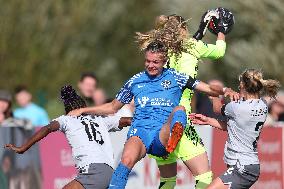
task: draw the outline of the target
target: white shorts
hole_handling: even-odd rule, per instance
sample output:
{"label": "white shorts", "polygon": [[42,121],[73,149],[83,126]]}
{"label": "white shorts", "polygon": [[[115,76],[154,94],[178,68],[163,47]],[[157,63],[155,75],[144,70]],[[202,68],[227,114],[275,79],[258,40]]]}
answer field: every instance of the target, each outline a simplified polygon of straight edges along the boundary
{"label": "white shorts", "polygon": [[79,173],[77,177],[74,179],[79,182],[80,182],[85,189],[107,189],[109,184],[114,170],[113,169],[113,168],[106,164],[102,163],[93,163],[91,164],[90,164],[87,172],[85,173]]}

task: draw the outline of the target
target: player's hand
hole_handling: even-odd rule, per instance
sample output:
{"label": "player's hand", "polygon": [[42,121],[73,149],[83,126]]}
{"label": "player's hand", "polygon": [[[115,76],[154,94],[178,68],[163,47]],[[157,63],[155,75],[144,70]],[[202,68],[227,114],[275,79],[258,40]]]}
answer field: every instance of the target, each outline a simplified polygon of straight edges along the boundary
{"label": "player's hand", "polygon": [[188,114],[190,115],[188,116],[193,124],[204,125],[208,125],[209,118],[201,114],[191,113],[192,114]]}
{"label": "player's hand", "polygon": [[12,150],[17,153],[20,154],[22,154],[26,151],[22,149],[22,148],[14,146],[13,144],[6,144],[4,147],[8,149]]}
{"label": "player's hand", "polygon": [[218,18],[219,16],[217,11],[215,10],[207,10],[202,16],[198,30],[193,36],[193,38],[198,39],[196,40],[201,40],[204,36],[207,30],[207,29],[209,22],[210,21],[212,17]]}
{"label": "player's hand", "polygon": [[220,32],[226,35],[231,31],[235,22],[234,17],[234,16],[232,13],[232,12],[225,8],[221,7],[217,8],[214,10],[218,13],[218,17],[212,17],[212,18],[209,23],[208,28],[210,32],[216,35]]}
{"label": "player's hand", "polygon": [[80,109],[76,109],[69,112],[67,115],[72,116],[79,116],[84,113],[83,109],[81,107]]}
{"label": "player's hand", "polygon": [[240,99],[240,97],[239,93],[236,92],[230,88],[226,88],[224,92],[224,97],[229,97],[231,101],[236,101]]}
{"label": "player's hand", "polygon": [[223,8],[219,8],[217,9],[219,13],[219,22],[217,27],[218,27],[219,32],[221,32],[226,35],[227,34],[230,32],[234,24],[234,18],[233,13],[228,10]]}

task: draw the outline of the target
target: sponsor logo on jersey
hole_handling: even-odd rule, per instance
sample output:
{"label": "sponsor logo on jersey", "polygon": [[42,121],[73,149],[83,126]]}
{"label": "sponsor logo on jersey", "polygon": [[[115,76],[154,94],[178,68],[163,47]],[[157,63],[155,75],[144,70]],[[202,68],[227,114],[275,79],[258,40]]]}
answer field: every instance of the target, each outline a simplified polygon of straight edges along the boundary
{"label": "sponsor logo on jersey", "polygon": [[147,102],[148,100],[149,102],[149,97],[144,96],[140,99],[141,98],[138,98],[138,102],[142,108],[145,107],[145,106]]}
{"label": "sponsor logo on jersey", "polygon": [[138,102],[141,107],[144,108],[146,105],[148,101],[149,101],[152,106],[166,106],[170,107],[174,105],[173,104],[170,99],[160,98],[153,98],[149,99],[151,98],[144,96],[142,98],[138,98]]}
{"label": "sponsor logo on jersey", "polygon": [[170,107],[174,104],[168,99],[162,98],[153,98],[150,100],[151,104],[151,105],[156,106],[166,106]]}
{"label": "sponsor logo on jersey", "polygon": [[171,81],[167,80],[163,80],[165,81],[162,81],[161,85],[166,89],[169,89],[170,85],[171,85]]}

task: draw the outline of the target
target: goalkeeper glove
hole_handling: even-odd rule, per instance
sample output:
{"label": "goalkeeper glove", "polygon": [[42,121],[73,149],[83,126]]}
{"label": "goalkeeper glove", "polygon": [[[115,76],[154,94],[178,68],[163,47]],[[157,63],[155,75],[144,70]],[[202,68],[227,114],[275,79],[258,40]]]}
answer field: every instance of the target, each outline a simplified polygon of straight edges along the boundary
{"label": "goalkeeper glove", "polygon": [[203,15],[201,19],[198,31],[193,35],[193,39],[194,38],[198,40],[201,40],[204,36],[206,32],[208,24],[212,17],[216,17],[218,18],[219,16],[217,11],[215,10],[207,10]]}

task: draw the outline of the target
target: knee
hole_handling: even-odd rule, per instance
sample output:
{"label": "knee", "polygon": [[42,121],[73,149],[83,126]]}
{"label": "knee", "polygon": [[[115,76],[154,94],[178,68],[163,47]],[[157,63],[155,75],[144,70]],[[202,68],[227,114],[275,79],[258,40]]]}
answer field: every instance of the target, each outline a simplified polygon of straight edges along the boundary
{"label": "knee", "polygon": [[71,189],[73,188],[68,185],[66,185],[61,189]]}
{"label": "knee", "polygon": [[174,112],[181,110],[182,111],[186,111],[185,107],[183,106],[177,106],[173,109],[173,113]]}
{"label": "knee", "polygon": [[136,162],[136,158],[130,155],[132,154],[129,153],[124,153],[121,158],[121,162],[126,166],[129,168],[133,168]]}

